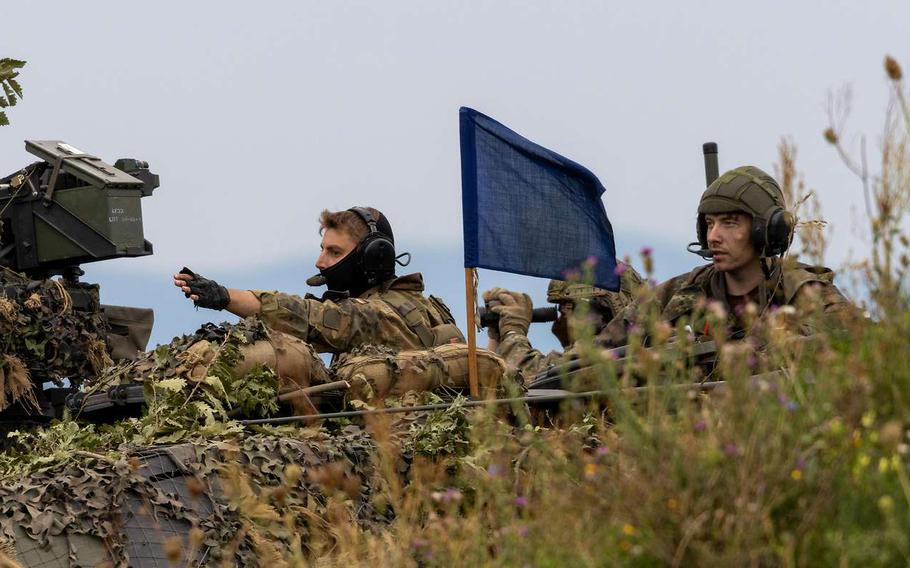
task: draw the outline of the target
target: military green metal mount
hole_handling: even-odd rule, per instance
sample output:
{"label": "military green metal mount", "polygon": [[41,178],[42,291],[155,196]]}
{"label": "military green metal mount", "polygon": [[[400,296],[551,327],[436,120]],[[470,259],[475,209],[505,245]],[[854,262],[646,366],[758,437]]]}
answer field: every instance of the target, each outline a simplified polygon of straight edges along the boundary
{"label": "military green metal mount", "polygon": [[140,199],[150,195],[159,184],[158,176],[150,172],[146,163],[135,159],[120,159],[113,166],[62,141],[30,140],[25,142],[27,151],[42,159],[0,180],[0,264],[35,278],[63,275],[66,279],[76,279],[81,273],[77,265],[114,258],[152,255],[152,244],[144,239]]}
{"label": "military green metal mount", "polygon": [[[79,386],[97,370],[99,353],[90,346],[100,343],[113,361],[133,358],[146,347],[154,319],[152,309],[101,305],[98,285],[79,282],[83,263],[153,254],[152,244],[144,238],[141,198],[150,196],[159,185],[159,176],[149,171],[147,162],[131,158],[118,159],[113,165],[60,140],[26,140],[25,149],[40,160],[0,179],[0,296],[8,308],[22,314],[17,320],[4,320],[6,339],[4,353],[24,363],[34,388],[38,409],[27,408],[18,403],[0,411],[0,423],[59,417],[67,398],[79,394]],[[135,393],[121,389],[109,397],[118,406],[135,406]],[[16,341],[16,337],[29,337],[28,342]],[[33,303],[30,309],[26,301],[31,295]],[[44,388],[50,380],[56,388]],[[49,280],[62,275],[63,281]]]}

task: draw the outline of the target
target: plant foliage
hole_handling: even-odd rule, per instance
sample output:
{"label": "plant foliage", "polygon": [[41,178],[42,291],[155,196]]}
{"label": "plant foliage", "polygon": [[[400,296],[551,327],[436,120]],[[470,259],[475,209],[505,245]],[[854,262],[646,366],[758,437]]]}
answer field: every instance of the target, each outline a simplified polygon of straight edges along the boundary
{"label": "plant foliage", "polygon": [[[10,58],[2,58],[0,61],[0,90],[0,109],[5,109],[16,105],[23,96],[22,88],[17,79],[20,70],[27,62]],[[0,126],[9,125],[9,120],[6,114],[5,110],[0,110]]]}

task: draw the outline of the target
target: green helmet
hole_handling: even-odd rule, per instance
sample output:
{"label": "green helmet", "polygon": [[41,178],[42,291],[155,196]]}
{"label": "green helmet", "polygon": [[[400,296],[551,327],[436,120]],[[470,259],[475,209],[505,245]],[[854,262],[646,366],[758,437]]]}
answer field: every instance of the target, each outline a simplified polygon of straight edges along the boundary
{"label": "green helmet", "polygon": [[589,300],[595,297],[599,297],[609,293],[605,290],[589,285],[558,280],[551,280],[548,286],[547,295],[548,302],[555,303],[559,303],[578,300]]}
{"label": "green helmet", "polygon": [[787,210],[782,190],[776,180],[759,168],[752,166],[741,166],[725,173],[716,179],[702,194],[698,208],[697,229],[698,241],[703,249],[708,249],[705,215],[736,212],[746,213],[752,217],[752,243],[762,256],[773,256],[783,253],[789,245],[795,223],[793,215]]}
{"label": "green helmet", "polygon": [[592,305],[603,311],[610,311],[607,315],[611,317],[620,311],[634,300],[634,291],[643,284],[643,279],[632,267],[623,263],[618,263],[620,275],[620,292],[613,292],[585,284],[552,279],[548,285],[547,300],[552,303],[572,302],[582,300],[590,301]]}

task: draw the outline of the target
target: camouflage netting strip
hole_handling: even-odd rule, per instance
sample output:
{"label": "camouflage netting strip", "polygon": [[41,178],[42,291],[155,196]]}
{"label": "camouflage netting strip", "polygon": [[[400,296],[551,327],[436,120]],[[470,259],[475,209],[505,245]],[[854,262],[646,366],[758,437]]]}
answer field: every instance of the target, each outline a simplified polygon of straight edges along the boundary
{"label": "camouflage netting strip", "polygon": [[[85,284],[64,284],[58,280],[32,280],[21,274],[2,267],[0,274],[0,352],[16,358],[30,371],[31,378],[37,385],[50,380],[59,386],[66,377],[75,387],[96,374],[111,363],[105,342],[108,326],[101,312],[97,286]],[[80,305],[75,305],[74,298],[78,298]]]}
{"label": "camouflage netting strip", "polygon": [[144,382],[152,380],[162,380],[176,377],[187,370],[187,359],[194,356],[190,349],[201,341],[208,341],[213,345],[213,349],[226,344],[229,339],[233,339],[232,345],[247,344],[268,338],[268,330],[257,318],[249,318],[234,324],[226,323],[218,324],[206,323],[193,334],[176,337],[168,344],[158,346],[155,350],[141,353],[136,360],[123,362],[105,369],[96,381],[92,381],[91,386],[107,386],[131,382]]}
{"label": "camouflage netting strip", "polygon": [[[184,557],[193,556],[198,563],[218,565],[222,554],[233,554],[236,565],[256,565],[255,539],[267,534],[270,540],[290,547],[291,535],[279,520],[284,513],[291,513],[296,525],[294,534],[301,536],[305,547],[314,525],[326,519],[327,498],[324,489],[335,487],[347,495],[346,503],[353,517],[364,526],[388,521],[371,505],[376,483],[372,463],[373,441],[362,428],[351,426],[331,435],[320,429],[295,429],[293,438],[265,432],[219,441],[199,439],[178,445],[137,448],[116,459],[81,451],[73,460],[52,466],[19,480],[0,482],[0,545],[15,543],[17,557],[24,565],[67,566],[97,566],[99,557],[118,566],[164,566],[168,542],[179,536]],[[200,544],[194,551],[186,533],[202,530]],[[286,473],[290,464],[298,465],[303,474],[289,480]],[[327,483],[325,469],[334,472]]]}
{"label": "camouflage netting strip", "polygon": [[[268,416],[278,411],[277,397],[281,383],[273,370],[263,365],[255,365],[240,376],[234,371],[244,359],[243,349],[270,336],[262,323],[255,319],[248,319],[235,324],[206,324],[194,334],[176,338],[168,345],[158,346],[154,351],[143,353],[134,361],[124,362],[110,367],[88,387],[87,392],[99,391],[118,384],[138,383],[143,385],[147,409],[138,426],[143,438],[140,443],[156,442],[160,443],[173,442],[186,438],[189,433],[208,434],[222,433],[225,423],[221,421],[234,411],[246,416]],[[198,429],[204,423],[209,429]]]}

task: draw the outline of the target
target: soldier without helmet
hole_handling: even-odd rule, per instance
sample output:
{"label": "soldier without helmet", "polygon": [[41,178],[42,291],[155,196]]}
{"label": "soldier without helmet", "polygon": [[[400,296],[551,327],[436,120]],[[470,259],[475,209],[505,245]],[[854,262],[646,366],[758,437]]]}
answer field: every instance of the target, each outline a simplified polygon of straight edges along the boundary
{"label": "soldier without helmet", "polygon": [[[620,274],[620,292],[612,292],[581,283],[551,280],[548,287],[547,301],[558,305],[558,316],[552,327],[552,332],[559,341],[564,350],[569,350],[575,342],[581,330],[577,326],[585,325],[596,334],[617,314],[632,302],[636,290],[644,283],[639,274],[630,266],[620,263],[617,270]],[[545,355],[532,347],[527,336],[532,316],[533,305],[530,297],[526,294],[499,288],[493,288],[482,293],[487,309],[499,315],[498,325],[488,329],[489,341],[488,349],[495,352],[504,359],[509,367],[519,371],[527,382],[539,373],[560,362],[566,353],[555,351]],[[573,317],[576,312],[584,312],[584,318]]]}
{"label": "soldier without helmet", "polygon": [[[697,214],[697,239],[690,251],[712,260],[711,264],[696,268],[690,272],[670,279],[656,288],[650,301],[656,302],[658,317],[672,325],[684,317],[695,335],[711,333],[703,309],[708,301],[720,302],[728,318],[726,331],[735,336],[744,330],[743,313],[748,304],[754,304],[760,316],[779,306],[794,306],[801,315],[800,333],[809,334],[841,327],[858,312],[833,284],[834,274],[829,268],[780,260],[790,243],[796,219],[786,208],[781,188],[771,176],[754,166],[742,166],[727,172],[714,181],[701,196]],[[606,326],[599,338],[606,346],[624,345],[628,340],[628,330],[643,310],[641,305],[632,304]],[[699,250],[691,250],[698,243]]]}
{"label": "soldier without helmet", "polygon": [[374,208],[356,207],[345,211],[332,212],[324,210],[319,218],[321,239],[320,252],[315,264],[320,274],[307,282],[312,284],[325,283],[329,290],[321,299],[308,294],[304,297],[275,291],[230,289],[186,270],[174,275],[174,284],[198,306],[218,310],[226,310],[240,317],[258,316],[270,328],[295,336],[307,342],[318,351],[337,355],[365,345],[387,346],[397,349],[424,349],[464,339],[449,310],[441,300],[432,296],[425,297],[422,274],[416,273],[396,278],[395,265],[401,255],[396,256],[392,229],[386,217]]}

